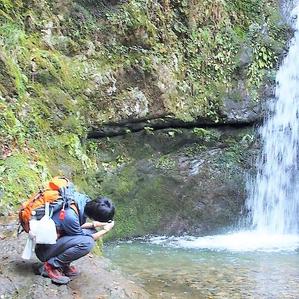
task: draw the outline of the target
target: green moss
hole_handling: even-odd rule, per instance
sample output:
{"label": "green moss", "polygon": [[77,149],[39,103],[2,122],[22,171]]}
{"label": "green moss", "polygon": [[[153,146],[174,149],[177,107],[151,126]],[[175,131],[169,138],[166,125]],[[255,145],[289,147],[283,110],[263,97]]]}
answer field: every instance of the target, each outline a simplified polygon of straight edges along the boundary
{"label": "green moss", "polygon": [[[117,57],[125,57],[128,64],[141,66],[142,56],[155,56],[155,63],[171,65],[175,56],[177,60],[176,70],[172,69],[173,75],[172,81],[177,81],[176,93],[168,93],[164,101],[170,112],[185,120],[190,120],[200,116],[207,117],[217,122],[220,121],[219,112],[222,98],[233,85],[233,80],[239,76],[238,62],[235,58],[246,42],[255,52],[259,52],[258,57],[249,62],[245,80],[248,84],[248,89],[254,98],[268,70],[273,68],[277,57],[273,50],[274,39],[263,39],[262,26],[266,26],[271,32],[278,31],[279,40],[285,41],[285,35],[278,25],[277,18],[272,17],[278,9],[273,2],[251,0],[244,3],[240,1],[231,2],[206,0],[200,4],[175,1],[171,6],[165,3],[158,8],[150,1],[131,1],[127,4],[121,6],[121,8],[108,14],[108,25],[119,38],[111,47]],[[137,59],[132,55],[134,47],[139,47],[145,53]],[[137,33],[143,30],[148,35],[145,43]],[[267,54],[260,55],[260,49],[266,49]],[[130,33],[130,40],[122,38]],[[151,10],[150,16],[146,13]]]}
{"label": "green moss", "polygon": [[0,203],[2,212],[12,211],[16,204],[19,204],[25,200],[29,197],[31,193],[35,192],[40,185],[40,176],[41,172],[39,164],[37,162],[33,163],[28,154],[15,153],[4,160],[0,160],[0,177],[1,185],[0,183],[1,198]]}
{"label": "green moss", "polygon": [[103,256],[103,242],[101,238],[97,240],[94,247],[93,246],[92,253],[98,256]]}
{"label": "green moss", "polygon": [[[192,120],[202,117],[218,122],[222,119],[219,113],[222,99],[240,77],[247,84],[248,92],[258,96],[261,84],[270,78],[287,37],[286,28],[278,23],[278,10],[276,2],[263,0],[233,1],[164,1],[134,0],[112,6],[106,1],[39,1],[0,0],[0,139],[1,143],[2,195],[0,202],[3,207],[17,206],[21,195],[25,197],[43,181],[53,175],[60,174],[69,175],[81,189],[96,195],[102,190],[116,199],[119,209],[118,219],[124,224],[115,229],[115,235],[139,234],[158,225],[161,213],[167,202],[167,191],[161,195],[161,185],[166,179],[163,175],[155,179],[146,176],[142,182],[137,169],[120,170],[122,166],[132,162],[132,156],[153,160],[158,156],[155,166],[162,171],[176,169],[177,164],[166,154],[184,140],[181,133],[174,130],[164,134],[143,134],[142,141],[147,145],[143,147],[130,137],[123,143],[107,140],[94,147],[85,145],[86,133],[91,126],[131,117],[124,108],[131,104],[130,91],[137,90],[143,93],[151,109],[185,120]],[[198,129],[193,132],[198,143],[186,147],[186,154],[201,153],[209,144],[217,142],[219,137],[215,132]],[[252,50],[253,54],[242,71],[237,58],[244,45]],[[226,152],[224,159],[238,161],[241,154],[237,148]],[[150,198],[135,197],[136,184],[144,188],[144,197],[152,193]],[[121,171],[121,178],[116,182],[109,176]],[[155,211],[156,216],[152,219],[146,215]],[[149,127],[146,133],[153,133]],[[235,98],[241,98],[236,92]],[[262,33],[267,30],[267,37]],[[175,139],[180,141],[171,143]]]}
{"label": "green moss", "polygon": [[219,131],[210,129],[197,128],[193,128],[192,132],[193,132],[194,135],[200,138],[204,141],[206,142],[213,141],[217,141],[219,139],[220,135]]}
{"label": "green moss", "polygon": [[23,74],[22,73],[20,69],[13,59],[9,58],[6,58],[8,72],[10,76],[14,79],[15,83],[16,90],[20,98],[24,97],[26,90],[26,84],[28,80],[28,78]]}
{"label": "green moss", "polygon": [[28,80],[26,76],[22,73],[18,65],[14,59],[10,57],[5,52],[0,53],[0,58],[2,67],[0,77],[0,92],[5,96],[14,96],[19,97],[20,101],[25,95],[26,89],[26,84]]}
{"label": "green moss", "polygon": [[167,188],[167,178],[163,176],[159,176],[145,175],[137,170],[133,162],[125,166],[118,175],[107,176],[102,183],[102,193],[106,196],[110,197],[116,205],[115,226],[111,233],[107,237],[108,239],[121,238],[133,236],[140,236],[152,232],[157,231],[164,216],[172,213],[175,208],[169,203],[173,200]]}
{"label": "green moss", "polygon": [[155,167],[157,168],[166,170],[167,169],[174,169],[176,166],[176,161],[172,159],[168,156],[161,156],[157,161],[156,159]]}

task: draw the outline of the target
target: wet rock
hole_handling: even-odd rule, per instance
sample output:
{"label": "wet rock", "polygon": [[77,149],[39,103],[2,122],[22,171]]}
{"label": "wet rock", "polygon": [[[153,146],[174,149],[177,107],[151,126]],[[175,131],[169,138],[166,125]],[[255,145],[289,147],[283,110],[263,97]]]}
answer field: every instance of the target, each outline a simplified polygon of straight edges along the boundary
{"label": "wet rock", "polygon": [[222,106],[220,109],[220,113],[224,121],[225,122],[238,124],[245,123],[256,123],[260,122],[263,118],[265,110],[265,100],[268,100],[273,97],[274,92],[272,87],[265,84],[263,92],[263,101],[260,100],[258,101],[253,100],[248,90],[245,86],[243,81],[239,80],[236,84],[234,88],[224,97]]}
{"label": "wet rock", "polygon": [[[125,151],[132,155],[125,157],[130,163],[122,163],[117,170],[102,178],[102,184],[103,192],[115,200],[117,206],[125,216],[119,215],[118,225],[113,232],[119,237],[137,236],[147,234],[177,235],[188,234],[202,235],[217,232],[226,227],[236,224],[242,210],[246,196],[245,187],[245,174],[252,164],[256,152],[251,139],[250,130],[242,129],[227,130],[176,130],[170,136],[168,130],[156,132],[152,134],[143,133],[127,135],[114,141],[113,148],[113,154],[116,158]],[[101,151],[99,157],[107,157],[107,151]],[[114,161],[111,155],[109,161]]]}
{"label": "wet rock", "polygon": [[148,112],[148,108],[149,104],[147,99],[143,92],[137,88],[133,88],[128,92],[127,96],[127,100],[124,101],[123,106],[124,114],[126,114],[126,117],[136,117],[138,118],[146,116]]}
{"label": "wet rock", "polygon": [[241,68],[248,66],[252,61],[253,57],[253,53],[252,48],[251,48],[246,45],[244,45],[241,49],[239,53],[239,60],[238,58],[239,65],[237,65]]}

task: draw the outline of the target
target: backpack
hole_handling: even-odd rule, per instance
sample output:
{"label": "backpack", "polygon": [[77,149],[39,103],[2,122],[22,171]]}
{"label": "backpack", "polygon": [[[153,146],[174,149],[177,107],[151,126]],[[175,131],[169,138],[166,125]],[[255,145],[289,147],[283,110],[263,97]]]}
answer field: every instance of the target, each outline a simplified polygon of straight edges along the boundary
{"label": "backpack", "polygon": [[72,201],[72,195],[74,191],[74,185],[65,177],[57,176],[47,183],[45,188],[32,196],[25,202],[21,206],[19,213],[19,222],[18,235],[23,231],[28,233],[30,229],[29,221],[30,221],[33,215],[35,219],[40,220],[45,214],[45,203],[49,202],[50,213],[51,216],[56,212],[60,210],[59,218],[62,220],[64,219],[64,210],[69,206]]}

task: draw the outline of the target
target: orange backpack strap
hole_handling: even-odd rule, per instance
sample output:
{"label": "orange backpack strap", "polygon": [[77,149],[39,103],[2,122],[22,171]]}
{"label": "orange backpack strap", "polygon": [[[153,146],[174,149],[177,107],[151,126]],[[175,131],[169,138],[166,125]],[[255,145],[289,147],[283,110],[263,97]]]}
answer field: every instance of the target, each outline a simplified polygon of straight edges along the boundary
{"label": "orange backpack strap", "polygon": [[[31,219],[32,213],[31,215],[33,208],[34,210],[35,206],[40,206],[43,202],[43,191],[40,190],[38,193],[31,197],[24,203],[22,205],[19,211],[19,222],[21,226],[22,226],[24,231],[29,232],[29,220]],[[21,231],[20,228],[19,230],[18,228],[18,235]]]}

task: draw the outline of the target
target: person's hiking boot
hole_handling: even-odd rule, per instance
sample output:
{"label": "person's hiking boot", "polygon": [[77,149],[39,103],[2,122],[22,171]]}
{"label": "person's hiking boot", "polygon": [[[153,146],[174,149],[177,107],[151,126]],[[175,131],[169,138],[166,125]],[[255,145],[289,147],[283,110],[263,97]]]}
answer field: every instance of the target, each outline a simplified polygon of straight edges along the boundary
{"label": "person's hiking boot", "polygon": [[42,276],[50,278],[52,281],[53,282],[57,284],[66,284],[70,282],[70,278],[66,276],[63,274],[61,269],[53,267],[52,265],[47,262],[45,262],[43,266],[40,270],[40,272]]}
{"label": "person's hiking boot", "polygon": [[79,273],[78,269],[74,266],[70,265],[67,265],[63,267],[63,272],[66,276],[70,277],[74,277],[79,275]]}

